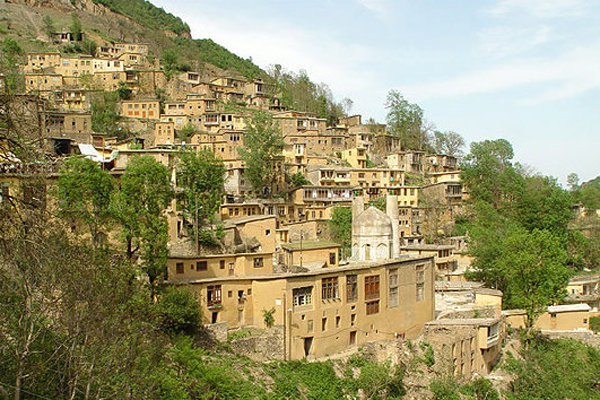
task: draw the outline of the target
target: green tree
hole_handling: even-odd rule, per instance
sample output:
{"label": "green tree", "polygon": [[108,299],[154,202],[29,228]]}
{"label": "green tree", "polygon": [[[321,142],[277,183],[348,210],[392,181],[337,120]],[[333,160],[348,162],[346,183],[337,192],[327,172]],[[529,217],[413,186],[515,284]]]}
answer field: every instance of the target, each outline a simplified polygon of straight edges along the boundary
{"label": "green tree", "polygon": [[169,287],[160,297],[155,306],[161,329],[170,334],[178,334],[183,333],[192,335],[200,329],[202,321],[199,302],[190,291],[183,288],[173,287]]}
{"label": "green tree", "polygon": [[177,131],[177,137],[182,140],[186,140],[188,139],[196,133],[198,132],[197,128],[192,124],[191,123],[187,123],[187,124]]}
{"label": "green tree", "polygon": [[463,150],[465,145],[465,141],[463,137],[459,134],[455,132],[449,131],[445,132],[435,131],[434,134],[434,142],[433,146],[436,153],[441,154],[447,155],[455,157],[461,157],[463,154]]}
{"label": "green tree", "polygon": [[180,199],[182,204],[184,218],[194,230],[194,235],[198,238],[202,227],[213,222],[221,204],[224,191],[224,183],[226,171],[222,160],[218,158],[208,149],[202,149],[197,152],[193,150],[181,150],[178,156],[178,171],[177,178],[178,186],[183,189]]}
{"label": "green tree", "polygon": [[91,398],[119,398],[123,393],[132,391],[132,398],[159,398],[146,378],[161,359],[161,349],[165,344],[154,328],[150,312],[150,302],[130,263],[126,262],[106,248],[93,250],[87,243],[75,240],[64,230],[60,220],[41,218],[35,224],[26,228],[22,225],[12,231],[11,237],[0,237],[0,386],[11,391],[11,398],[77,398],[86,394]]}
{"label": "green tree", "polygon": [[570,173],[567,177],[567,185],[569,190],[573,192],[574,191],[578,189],[579,185],[579,178],[577,174],[575,173]]}
{"label": "green tree", "polygon": [[298,172],[293,175],[290,178],[291,183],[293,187],[299,187],[305,185],[309,185],[312,183],[300,172]]}
{"label": "green tree", "polygon": [[260,195],[272,195],[274,191],[279,174],[277,170],[277,162],[283,149],[284,143],[279,125],[273,121],[272,115],[267,112],[259,111],[254,114],[253,117],[246,120],[246,124],[247,128],[244,137],[244,147],[239,149],[240,155],[245,164],[245,174],[255,190]]}
{"label": "green tree", "polygon": [[74,38],[74,40],[80,40],[82,31],[82,25],[80,20],[76,12],[74,10],[71,14],[71,19],[70,32]]}
{"label": "green tree", "polygon": [[132,252],[133,243],[139,248],[142,270],[147,274],[152,292],[155,292],[165,269],[168,253],[167,244],[169,240],[168,226],[164,211],[169,205],[173,197],[173,191],[170,184],[170,176],[169,169],[155,160],[150,156],[139,156],[130,160],[121,179],[121,194],[119,198],[120,206],[113,208],[123,212],[115,214],[126,232],[125,236],[128,241],[128,252]]}
{"label": "green tree", "polygon": [[178,61],[178,55],[176,51],[172,49],[166,49],[162,54],[162,63],[166,71],[175,71],[177,67]]}
{"label": "green tree", "polygon": [[124,100],[128,100],[132,99],[133,95],[133,90],[128,87],[126,83],[120,81],[118,89],[116,91],[117,94],[119,99]]}
{"label": "green tree", "polygon": [[99,234],[107,225],[111,216],[110,209],[110,199],[115,187],[114,179],[95,162],[85,158],[71,158],[66,161],[58,182],[58,195],[60,211],[63,217],[75,224],[85,224],[91,236],[92,243],[97,246],[100,238]]}
{"label": "green tree", "polygon": [[119,92],[104,92],[99,95],[94,96],[91,106],[92,129],[96,132],[112,135],[117,135],[121,140],[127,135],[127,131],[122,129],[119,124],[122,118],[117,111],[119,96]]}
{"label": "green tree", "polygon": [[410,104],[397,90],[390,90],[388,93],[385,106],[388,111],[386,118],[389,132],[393,135],[400,137],[401,141],[401,147],[404,149],[417,150],[422,150],[429,144],[424,130],[423,119],[423,110],[416,104]]}
{"label": "green tree", "polygon": [[497,209],[511,201],[515,194],[523,185],[523,178],[517,169],[513,166],[511,161],[514,155],[512,146],[507,140],[498,139],[472,143],[470,152],[464,159],[461,168],[461,180],[468,189],[471,199],[484,201],[491,204]]}
{"label": "green tree", "polygon": [[600,352],[594,347],[575,340],[563,339],[549,340],[541,336],[535,338],[528,346],[524,347],[519,357],[509,356],[504,367],[512,375],[513,379],[509,389],[504,393],[507,400],[560,400],[564,399],[581,400],[596,400],[600,398],[597,386],[598,378],[600,371]]}
{"label": "green tree", "polygon": [[352,209],[348,207],[338,207],[334,207],[330,222],[329,223],[332,239],[338,243],[340,243],[342,247],[349,249],[351,246],[352,222]]}
{"label": "green tree", "polygon": [[275,312],[275,308],[272,308],[268,310],[264,309],[262,311],[263,318],[265,325],[267,328],[271,328],[274,324],[275,320],[274,315]]}
{"label": "green tree", "polygon": [[20,66],[21,58],[24,53],[23,50],[17,42],[12,38],[6,37],[0,43],[0,69],[5,77],[5,92],[10,95],[24,91],[24,77],[21,71]]}
{"label": "green tree", "polygon": [[568,192],[561,188],[554,178],[538,175],[520,179],[522,185],[517,192],[513,195],[511,204],[506,206],[505,212],[529,231],[536,229],[543,229],[551,231],[558,235],[565,236],[568,224],[573,218],[572,206],[574,202],[573,196]]}
{"label": "green tree", "polygon": [[45,15],[42,19],[43,29],[44,33],[48,36],[49,39],[53,39],[55,31],[54,22],[50,16],[49,15]]}
{"label": "green tree", "polygon": [[503,305],[508,308],[521,308],[525,310],[527,315],[526,326],[530,329],[539,315],[545,310],[547,306],[562,300],[566,294],[565,289],[570,277],[571,273],[567,266],[567,253],[560,237],[553,235],[550,231],[534,229],[530,232],[516,225],[511,225],[501,232],[488,229],[478,229],[472,230],[472,253],[476,258],[474,265],[476,269],[475,277],[504,292]]}
{"label": "green tree", "polygon": [[91,55],[91,56],[95,56],[96,52],[98,46],[97,43],[92,40],[86,39],[84,39],[78,47],[80,51],[80,52]]}

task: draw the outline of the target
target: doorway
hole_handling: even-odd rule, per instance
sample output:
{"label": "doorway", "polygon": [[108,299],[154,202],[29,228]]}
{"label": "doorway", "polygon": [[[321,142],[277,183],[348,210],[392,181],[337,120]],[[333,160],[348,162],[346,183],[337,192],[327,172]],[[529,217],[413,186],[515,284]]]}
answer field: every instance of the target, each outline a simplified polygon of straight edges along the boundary
{"label": "doorway", "polygon": [[349,341],[349,345],[355,345],[356,343],[356,339],[357,331],[352,331],[350,332]]}
{"label": "doorway", "polygon": [[313,340],[313,337],[305,337],[304,340],[304,356],[307,357],[311,352]]}

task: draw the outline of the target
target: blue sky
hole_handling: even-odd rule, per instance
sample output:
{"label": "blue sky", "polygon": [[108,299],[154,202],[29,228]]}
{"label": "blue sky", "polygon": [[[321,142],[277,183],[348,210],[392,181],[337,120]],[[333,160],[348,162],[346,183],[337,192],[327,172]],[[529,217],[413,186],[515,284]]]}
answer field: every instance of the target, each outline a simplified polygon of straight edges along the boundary
{"label": "blue sky", "polygon": [[426,118],[440,130],[453,130],[464,136],[467,142],[506,137],[513,145],[517,160],[544,174],[555,176],[563,183],[568,173],[577,172],[583,182],[600,174],[599,139],[600,97],[600,2],[593,0],[440,0],[405,1],[401,0],[223,0],[219,1],[187,0],[150,0],[155,4],[180,17],[189,24],[194,38],[210,38],[242,57],[251,57],[261,68],[277,62],[289,70],[305,69],[313,81],[328,83],[338,101],[347,96],[355,102],[351,111],[384,122],[386,112],[384,105],[386,94],[391,89],[399,90],[409,101],[417,103],[424,109]]}

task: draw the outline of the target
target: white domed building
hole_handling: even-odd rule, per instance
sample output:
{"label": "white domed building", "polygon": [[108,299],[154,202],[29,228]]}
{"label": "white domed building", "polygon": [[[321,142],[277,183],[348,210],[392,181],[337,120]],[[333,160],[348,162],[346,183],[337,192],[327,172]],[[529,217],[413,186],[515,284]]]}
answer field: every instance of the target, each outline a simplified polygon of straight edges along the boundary
{"label": "white domed building", "polygon": [[386,200],[386,208],[387,214],[372,206],[364,211],[364,198],[358,197],[353,200],[352,235],[352,259],[356,261],[374,261],[387,260],[399,257],[400,247],[398,232],[399,225],[398,218],[398,205],[396,196],[388,196]]}

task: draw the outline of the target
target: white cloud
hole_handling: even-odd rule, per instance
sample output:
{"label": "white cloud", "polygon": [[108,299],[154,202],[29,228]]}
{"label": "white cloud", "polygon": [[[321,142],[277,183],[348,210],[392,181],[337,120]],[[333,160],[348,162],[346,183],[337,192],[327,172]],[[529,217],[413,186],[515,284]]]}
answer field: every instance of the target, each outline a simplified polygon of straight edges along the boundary
{"label": "white cloud", "polygon": [[342,41],[310,27],[302,28],[280,22],[276,19],[265,19],[260,25],[259,30],[251,18],[226,16],[222,18],[197,14],[187,18],[192,28],[194,37],[210,37],[236,54],[245,57],[252,57],[254,62],[264,68],[271,64],[277,63],[292,71],[306,70],[314,82],[325,82],[331,86],[338,99],[351,96],[350,92],[369,89],[369,85],[375,78],[375,70],[366,66],[376,60],[377,52],[375,48],[364,46],[348,41]]}
{"label": "white cloud", "polygon": [[569,17],[583,15],[585,12],[586,4],[581,0],[501,0],[494,6],[486,11],[491,15],[496,16],[503,16],[514,13],[523,14],[539,18],[546,18]]}
{"label": "white cloud", "polygon": [[409,86],[403,89],[411,96],[421,99],[465,96],[473,94],[490,93],[541,83],[545,83],[545,90],[536,92],[534,86],[531,90],[531,95],[522,100],[522,104],[530,104],[573,97],[589,90],[600,88],[600,71],[597,67],[600,63],[600,41],[567,51],[554,58],[532,58],[510,63],[495,67],[471,72],[454,78]]}
{"label": "white cloud", "polygon": [[552,37],[552,28],[546,25],[538,26],[529,26],[523,27],[503,25],[502,26],[490,27],[485,29],[479,33],[479,49],[483,56],[488,56],[500,58],[517,55],[531,50],[550,41]]}

